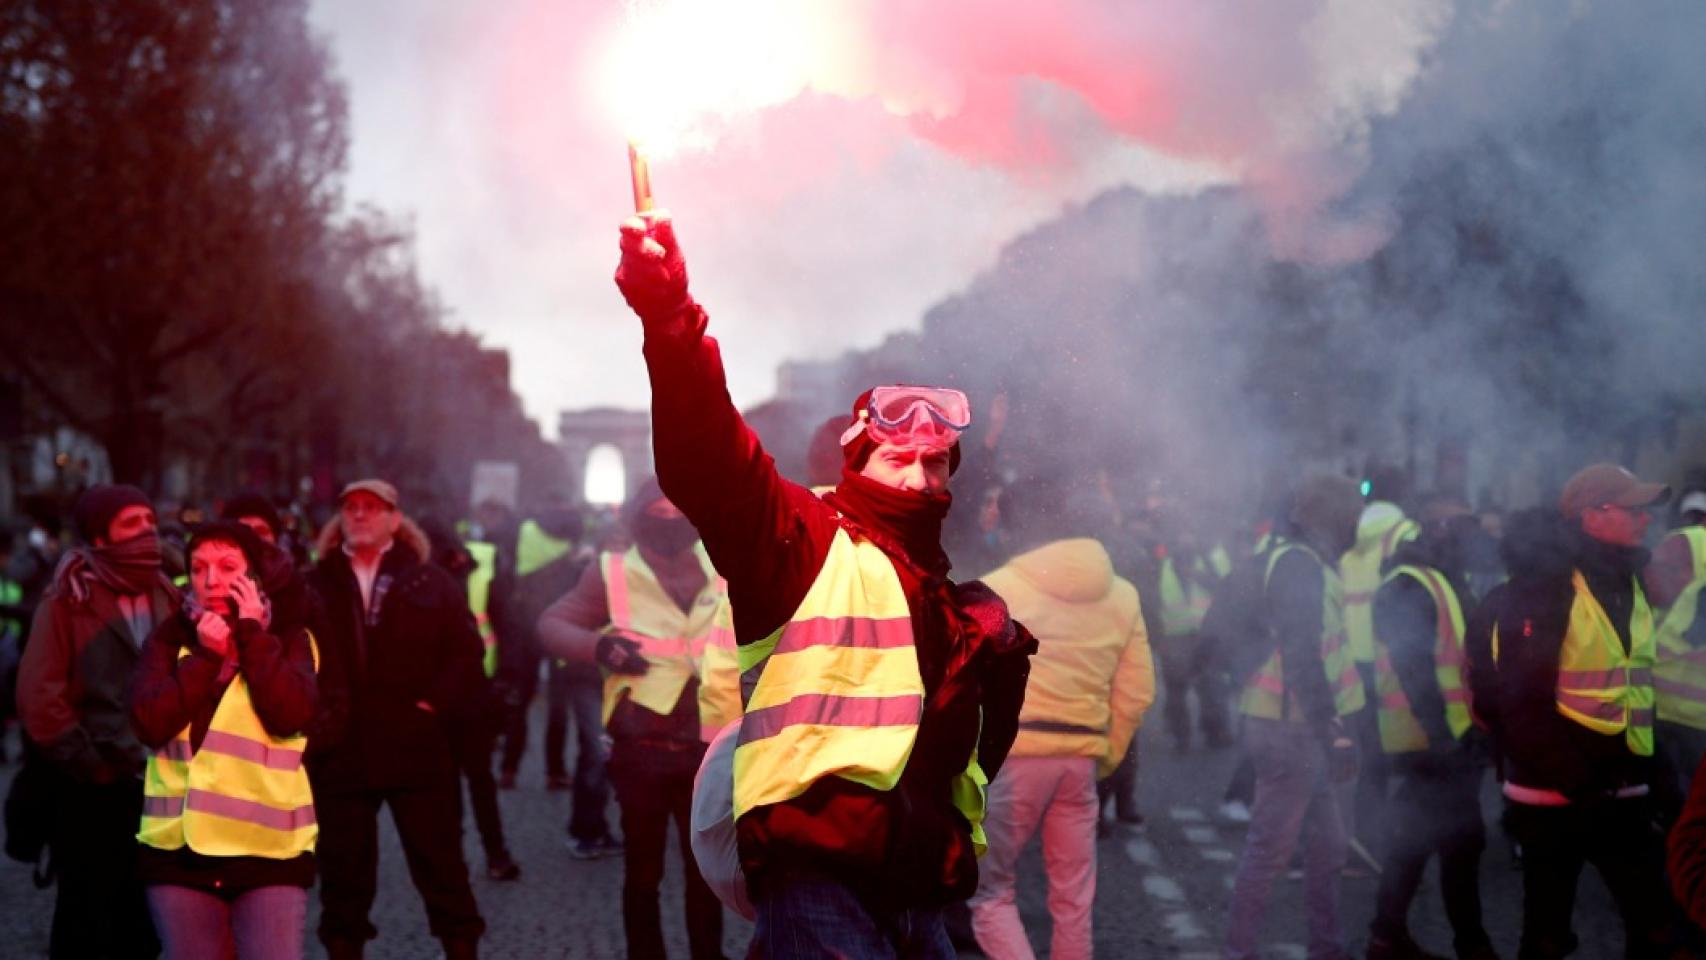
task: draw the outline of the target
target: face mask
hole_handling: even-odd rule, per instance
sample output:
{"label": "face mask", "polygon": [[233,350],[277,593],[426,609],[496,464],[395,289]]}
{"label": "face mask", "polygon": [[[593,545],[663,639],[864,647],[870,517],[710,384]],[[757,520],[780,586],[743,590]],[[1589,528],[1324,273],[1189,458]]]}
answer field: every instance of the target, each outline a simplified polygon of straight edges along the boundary
{"label": "face mask", "polygon": [[635,519],[633,533],[637,543],[648,550],[661,555],[674,556],[690,548],[699,538],[697,531],[686,517],[674,518],[662,518],[643,512]]}

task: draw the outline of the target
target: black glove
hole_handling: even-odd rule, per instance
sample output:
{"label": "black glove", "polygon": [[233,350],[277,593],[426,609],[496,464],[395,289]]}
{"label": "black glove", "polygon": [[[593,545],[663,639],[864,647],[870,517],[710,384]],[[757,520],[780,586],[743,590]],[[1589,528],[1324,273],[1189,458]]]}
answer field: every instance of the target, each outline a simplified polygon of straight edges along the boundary
{"label": "black glove", "polygon": [[954,585],[952,593],[955,604],[965,613],[977,622],[996,653],[1008,653],[1021,645],[1020,635],[1004,601],[1001,597],[981,581],[973,580]]}
{"label": "black glove", "polygon": [[629,638],[614,634],[604,634],[598,641],[595,654],[597,662],[612,673],[620,675],[641,676],[648,672],[649,664],[640,651],[639,644]]}

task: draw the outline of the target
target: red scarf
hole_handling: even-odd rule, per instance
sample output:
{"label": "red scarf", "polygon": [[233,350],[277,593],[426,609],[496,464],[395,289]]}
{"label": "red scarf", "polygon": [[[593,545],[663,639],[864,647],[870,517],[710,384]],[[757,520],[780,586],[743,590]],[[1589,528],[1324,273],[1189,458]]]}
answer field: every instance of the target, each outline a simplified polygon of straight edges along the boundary
{"label": "red scarf", "polygon": [[941,546],[942,525],[952,503],[952,493],[931,494],[901,490],[884,484],[844,467],[840,484],[824,497],[824,501],[851,520],[886,552],[903,557],[931,577],[945,579],[952,563]]}

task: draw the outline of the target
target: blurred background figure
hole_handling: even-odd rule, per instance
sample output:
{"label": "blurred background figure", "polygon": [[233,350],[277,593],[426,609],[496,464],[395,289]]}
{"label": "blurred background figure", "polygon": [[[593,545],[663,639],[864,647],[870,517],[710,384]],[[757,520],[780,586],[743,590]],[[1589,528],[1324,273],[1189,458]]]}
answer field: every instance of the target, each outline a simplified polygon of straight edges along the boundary
{"label": "blurred background figure", "polygon": [[1033,954],[1016,903],[1018,859],[1034,833],[1041,832],[1052,928],[1050,956],[1067,960],[1093,955],[1091,911],[1096,889],[1096,851],[1100,806],[1096,785],[1120,764],[1155,695],[1154,668],[1136,587],[1116,575],[1107,550],[1092,536],[1108,526],[1066,500],[1054,485],[1032,484],[1008,489],[1003,497],[1009,541],[1018,551],[1009,562],[982,580],[1037,637],[1018,733],[1002,770],[990,786],[985,825],[989,848],[980,863],[978,888],[970,903],[978,944],[991,958],[1030,958]]}
{"label": "blurred background figure", "polygon": [[126,484],[89,487],[78,500],[73,515],[81,544],[64,553],[38,612],[18,671],[18,712],[27,735],[41,751],[53,773],[49,843],[58,880],[50,953],[55,958],[154,957],[160,950],[137,874],[136,826],[143,812],[143,775],[147,752],[132,728],[127,702],[131,679],[145,638],[176,612],[180,595],[164,572],[155,511],[144,491]]}

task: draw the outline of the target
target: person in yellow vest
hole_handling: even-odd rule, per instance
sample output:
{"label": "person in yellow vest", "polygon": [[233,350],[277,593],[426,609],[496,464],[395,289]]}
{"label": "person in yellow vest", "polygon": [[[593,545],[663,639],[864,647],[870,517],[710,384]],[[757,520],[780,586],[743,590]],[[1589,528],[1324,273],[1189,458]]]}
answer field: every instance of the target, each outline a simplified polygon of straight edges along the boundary
{"label": "person in yellow vest", "polygon": [[[1369,707],[1346,722],[1359,750],[1360,764],[1349,807],[1344,812],[1354,851],[1365,866],[1372,858],[1366,854],[1373,842],[1387,831],[1388,764],[1380,742],[1375,713],[1375,670],[1373,605],[1387,562],[1402,545],[1415,539],[1421,528],[1391,499],[1374,499],[1366,504],[1359,519],[1356,544],[1337,561],[1344,588],[1344,620],[1347,647],[1361,677]],[[1378,497],[1396,497],[1401,489],[1397,472],[1382,467],[1371,481],[1371,493]]]}
{"label": "person in yellow vest", "polygon": [[1552,535],[1560,547],[1549,552],[1507,550],[1511,579],[1491,592],[1474,619],[1478,635],[1468,638],[1473,667],[1487,650],[1491,679],[1474,682],[1476,713],[1486,718],[1503,765],[1506,829],[1523,850],[1524,903],[1520,957],[1541,959],[1567,957],[1578,945],[1570,921],[1582,866],[1592,862],[1612,892],[1624,923],[1629,957],[1688,956],[1680,946],[1663,877],[1663,849],[1652,824],[1655,618],[1638,578],[1648,556],[1642,545],[1651,510],[1668,500],[1668,486],[1642,481],[1622,467],[1602,462],[1581,469],[1565,484],[1559,502],[1563,529]]}
{"label": "person in yellow vest", "polygon": [[1693,490],[1682,497],[1677,508],[1680,524],[1657,545],[1643,575],[1643,584],[1658,621],[1657,640],[1658,653],[1654,669],[1656,700],[1655,746],[1661,765],[1665,821],[1673,820],[1691,789],[1694,772],[1706,754],[1706,618],[1700,609],[1702,587],[1706,587],[1706,491]]}
{"label": "person in yellow vest", "polygon": [[637,960],[664,957],[658,901],[671,820],[675,823],[683,859],[688,938],[692,960],[722,958],[723,907],[701,877],[690,848],[693,779],[706,750],[701,712],[699,668],[706,645],[731,646],[713,636],[727,624],[725,587],[700,545],[697,531],[652,480],[645,481],[625,505],[624,521],[635,546],[601,554],[572,590],[540,616],[538,630],[544,652],[573,662],[596,663],[604,669],[603,721],[612,743],[607,769],[620,809],[625,848],[622,912],[628,956]]}
{"label": "person in yellow vest", "polygon": [[1338,916],[1338,886],[1348,844],[1334,785],[1354,773],[1355,750],[1344,721],[1366,706],[1364,688],[1344,644],[1342,584],[1332,561],[1352,545],[1362,504],[1357,485],[1344,477],[1320,475],[1302,483],[1289,509],[1290,535],[1277,540],[1263,559],[1265,571],[1264,603],[1269,656],[1243,685],[1238,706],[1244,724],[1244,745],[1256,768],[1255,797],[1245,844],[1235,875],[1223,955],[1228,960],[1255,960],[1273,883],[1285,870],[1302,836],[1305,878],[1305,904],[1311,957],[1344,957],[1345,951]]}
{"label": "person in yellow vest", "polygon": [[1189,698],[1194,689],[1197,699],[1198,725],[1208,746],[1217,749],[1231,745],[1223,674],[1214,668],[1212,651],[1199,634],[1218,582],[1230,571],[1230,560],[1223,548],[1203,549],[1187,531],[1179,530],[1175,521],[1170,542],[1156,546],[1157,595],[1151,599],[1158,602],[1162,633],[1156,644],[1165,691],[1163,705],[1166,728],[1177,754],[1189,751],[1192,729]]}
{"label": "person in yellow vest", "polygon": [[654,454],[663,490],[694,524],[730,590],[745,700],[730,786],[738,852],[756,916],[752,954],[772,960],[849,956],[954,957],[943,921],[945,905],[975,892],[987,780],[999,771],[1017,730],[1033,640],[983,583],[954,583],[941,534],[952,500],[948,488],[972,414],[968,397],[951,388],[896,384],[873,387],[854,400],[840,443],[843,469],[835,489],[821,495],[784,479],[729,397],[716,341],[705,335],[707,316],[688,294],[685,266],[669,216],[661,211],[623,223],[617,285],[642,322],[651,387]]}
{"label": "person in yellow vest", "polygon": [[[237,521],[214,521],[194,530],[188,542],[190,585],[181,610],[158,625],[146,641],[131,684],[130,715],[139,738],[148,749],[138,867],[167,960],[185,960],[234,955],[242,960],[303,957],[308,889],[314,881],[318,826],[308,776],[303,765],[307,726],[316,714],[318,651],[306,625],[308,598],[298,578],[289,591],[269,595],[259,580],[269,548]],[[289,557],[278,551],[278,564],[290,570]]]}
{"label": "person in yellow vest", "polygon": [[1063,515],[1060,500],[1048,486],[1034,485],[1007,491],[1004,520],[1013,543],[1033,545],[983,580],[1038,639],[1017,736],[1005,765],[990,787],[985,829],[990,847],[980,866],[978,891],[971,900],[974,933],[984,954],[996,960],[1023,960],[1034,956],[1016,904],[1017,860],[1034,832],[1042,832],[1052,930],[1050,956],[1062,960],[1091,957],[1093,948],[1091,914],[1096,891],[1098,803],[1097,783],[1115,770],[1155,696],[1154,668],[1136,587],[1115,574],[1109,552],[1089,536],[1056,539],[1063,532],[1086,534],[1099,529],[1095,521]]}
{"label": "person in yellow vest", "polygon": [[1406,919],[1430,856],[1439,855],[1441,892],[1459,960],[1491,960],[1496,957],[1483,924],[1479,882],[1480,856],[1486,842],[1479,795],[1487,760],[1482,737],[1473,726],[1464,650],[1465,611],[1474,609],[1464,571],[1479,525],[1465,503],[1437,497],[1422,511],[1426,525],[1418,538],[1401,544],[1390,559],[1374,602],[1375,701],[1380,746],[1391,764],[1393,786],[1377,905],[1367,950],[1368,960],[1419,960],[1433,956],[1416,945]]}

